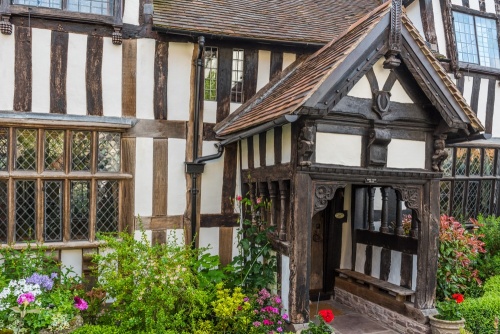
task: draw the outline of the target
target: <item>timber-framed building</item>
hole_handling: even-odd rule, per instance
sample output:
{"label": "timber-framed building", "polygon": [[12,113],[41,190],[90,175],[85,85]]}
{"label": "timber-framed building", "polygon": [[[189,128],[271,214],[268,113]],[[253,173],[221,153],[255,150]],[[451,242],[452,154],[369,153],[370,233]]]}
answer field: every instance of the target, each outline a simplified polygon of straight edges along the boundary
{"label": "timber-framed building", "polygon": [[33,239],[55,248],[62,264],[81,274],[90,274],[90,257],[97,250],[96,232],[137,231],[140,219],[151,243],[164,243],[171,234],[189,243],[196,234],[198,246],[208,246],[227,265],[236,253],[237,213],[230,199],[240,194],[265,198],[271,202],[266,218],[277,230],[269,236],[278,257],[278,288],[290,316],[290,327],[297,329],[310,320],[310,298],[335,298],[373,316],[385,319],[400,332],[427,333],[428,314],[434,313],[439,219],[441,211],[462,217],[498,213],[499,173],[498,134],[500,123],[495,126],[500,58],[498,44],[499,5],[493,0],[348,0],[334,1],[242,0],[200,1],[174,0],[0,0],[0,242],[21,248]]}

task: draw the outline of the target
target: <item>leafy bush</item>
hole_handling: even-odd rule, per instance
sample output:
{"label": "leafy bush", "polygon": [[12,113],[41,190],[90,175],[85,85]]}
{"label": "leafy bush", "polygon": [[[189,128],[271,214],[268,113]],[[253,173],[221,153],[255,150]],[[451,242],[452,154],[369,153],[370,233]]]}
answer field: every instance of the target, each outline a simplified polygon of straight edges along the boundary
{"label": "leafy bush", "polygon": [[495,327],[498,326],[498,318],[500,318],[500,296],[493,294],[487,294],[479,298],[471,298],[467,299],[460,305],[462,315],[466,321],[465,325],[467,330],[471,331],[473,333],[490,334],[494,334],[498,333]]}
{"label": "leafy bush", "polygon": [[500,275],[500,217],[490,216],[488,217],[478,216],[479,227],[479,233],[483,235],[483,240],[485,244],[486,253],[482,254],[479,260],[479,274],[482,279],[486,279],[493,276]]}
{"label": "leafy bush", "polygon": [[[485,252],[484,248],[484,244],[481,240],[481,236],[475,229],[471,231],[466,230],[460,222],[449,216],[442,215],[440,222],[439,240],[440,240],[437,276],[437,296],[438,300],[443,300],[450,299],[453,294],[459,293],[463,294],[477,287],[481,282],[477,268],[477,261],[480,254]],[[478,222],[471,218],[472,223],[477,226]]]}

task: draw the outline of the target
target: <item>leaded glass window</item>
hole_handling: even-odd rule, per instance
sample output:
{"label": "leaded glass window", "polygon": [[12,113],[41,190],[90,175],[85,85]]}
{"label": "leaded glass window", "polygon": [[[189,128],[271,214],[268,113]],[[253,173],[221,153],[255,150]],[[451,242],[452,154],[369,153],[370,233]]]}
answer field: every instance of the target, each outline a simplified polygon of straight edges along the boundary
{"label": "leaded glass window", "polygon": [[37,130],[31,129],[17,129],[16,134],[16,164],[15,168],[18,170],[36,170],[37,148]]}
{"label": "leaded glass window", "polygon": [[97,199],[97,211],[96,232],[112,232],[117,231],[118,219],[118,200],[119,188],[118,182],[114,181],[103,180],[98,182]]}
{"label": "leaded glass window", "polygon": [[8,165],[8,129],[4,128],[0,128],[0,171],[2,170],[6,170]]}
{"label": "leaded glass window", "polygon": [[15,241],[33,241],[36,237],[36,180],[19,180],[15,182],[15,212],[16,226]]}
{"label": "leaded glass window", "polygon": [[120,134],[116,133],[106,132],[99,132],[99,144],[98,167],[98,171],[114,172],[118,172],[120,169]]}
{"label": "leaded glass window", "polygon": [[73,131],[72,134],[72,143],[71,141],[72,149],[71,159],[72,167],[72,171],[90,171],[91,165],[91,131]]}
{"label": "leaded glass window", "polygon": [[13,5],[23,5],[33,7],[37,7],[52,8],[61,10],[61,9],[74,12],[87,13],[111,16],[113,13],[113,6],[114,2],[110,0],[13,0]]}
{"label": "leaded glass window", "polygon": [[242,103],[243,101],[243,86],[244,84],[243,77],[244,51],[240,49],[234,49],[233,52],[232,66],[231,97],[231,102]]}
{"label": "leaded glass window", "polygon": [[218,48],[214,47],[205,47],[204,54],[205,59],[204,92],[204,99],[207,100],[216,101],[217,97],[217,81],[218,59]]}
{"label": "leaded glass window", "polygon": [[45,147],[44,166],[45,170],[58,171],[64,171],[64,131],[60,130],[46,130],[45,133]]}
{"label": "leaded glass window", "polygon": [[63,181],[44,181],[44,210],[45,208],[44,217],[44,240],[49,242],[52,241],[62,241],[63,205]]}
{"label": "leaded glass window", "polygon": [[0,180],[0,243],[7,243],[7,239],[8,235],[7,236],[8,226],[8,215],[9,211],[8,204],[8,200],[7,181]]}
{"label": "leaded glass window", "polygon": [[90,207],[90,181],[71,181],[70,211],[71,231],[71,240],[89,240]]}
{"label": "leaded glass window", "polygon": [[471,15],[455,11],[453,14],[457,51],[459,60],[464,62],[476,64],[487,67],[500,68],[500,60],[496,22],[495,20],[483,17]]}

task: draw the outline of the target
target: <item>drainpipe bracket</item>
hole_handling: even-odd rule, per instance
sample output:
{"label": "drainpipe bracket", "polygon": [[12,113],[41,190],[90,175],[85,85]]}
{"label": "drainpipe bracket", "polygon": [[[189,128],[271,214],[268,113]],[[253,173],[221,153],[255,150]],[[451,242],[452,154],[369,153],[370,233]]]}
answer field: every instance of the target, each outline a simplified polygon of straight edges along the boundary
{"label": "drainpipe bracket", "polygon": [[185,169],[186,173],[191,174],[201,174],[205,171],[204,170],[205,163],[186,162],[185,163]]}

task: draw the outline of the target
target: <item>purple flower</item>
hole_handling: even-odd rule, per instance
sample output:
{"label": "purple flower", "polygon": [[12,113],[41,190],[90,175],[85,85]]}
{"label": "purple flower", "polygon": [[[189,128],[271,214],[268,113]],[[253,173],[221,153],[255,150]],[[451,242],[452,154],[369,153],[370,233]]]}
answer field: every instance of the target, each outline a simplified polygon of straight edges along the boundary
{"label": "purple flower", "polygon": [[52,280],[49,276],[45,275],[42,275],[35,273],[34,274],[26,279],[26,283],[33,284],[37,284],[42,288],[46,290],[51,290],[54,284]]}
{"label": "purple flower", "polygon": [[262,299],[266,299],[270,297],[270,294],[265,288],[259,291],[259,295]]}
{"label": "purple flower", "polygon": [[263,324],[267,326],[268,325],[272,325],[273,323],[273,322],[267,319],[265,319],[264,321],[263,319]]}
{"label": "purple flower", "polygon": [[283,314],[282,317],[285,321],[286,320],[288,319],[288,315],[287,314]]}
{"label": "purple flower", "polygon": [[282,327],[278,327],[276,330],[278,330],[276,331],[281,333],[283,331]]}
{"label": "purple flower", "polygon": [[249,300],[248,296],[247,298],[246,296],[243,300],[244,302],[248,302]]}
{"label": "purple flower", "polygon": [[52,272],[54,273],[51,273],[50,278],[53,280],[58,278],[58,274],[56,272]]}
{"label": "purple flower", "polygon": [[87,309],[88,307],[88,306],[87,302],[83,299],[77,296],[75,296],[74,299],[74,306],[78,309],[82,311]]}
{"label": "purple flower", "polygon": [[27,305],[30,303],[35,301],[35,296],[30,292],[26,293],[24,293],[19,296],[17,300],[17,303],[20,305]]}
{"label": "purple flower", "polygon": [[275,303],[280,304],[281,303],[281,299],[277,296],[275,296]]}
{"label": "purple flower", "polygon": [[258,327],[261,326],[261,323],[257,321],[256,321],[254,322],[253,323],[254,327]]}

